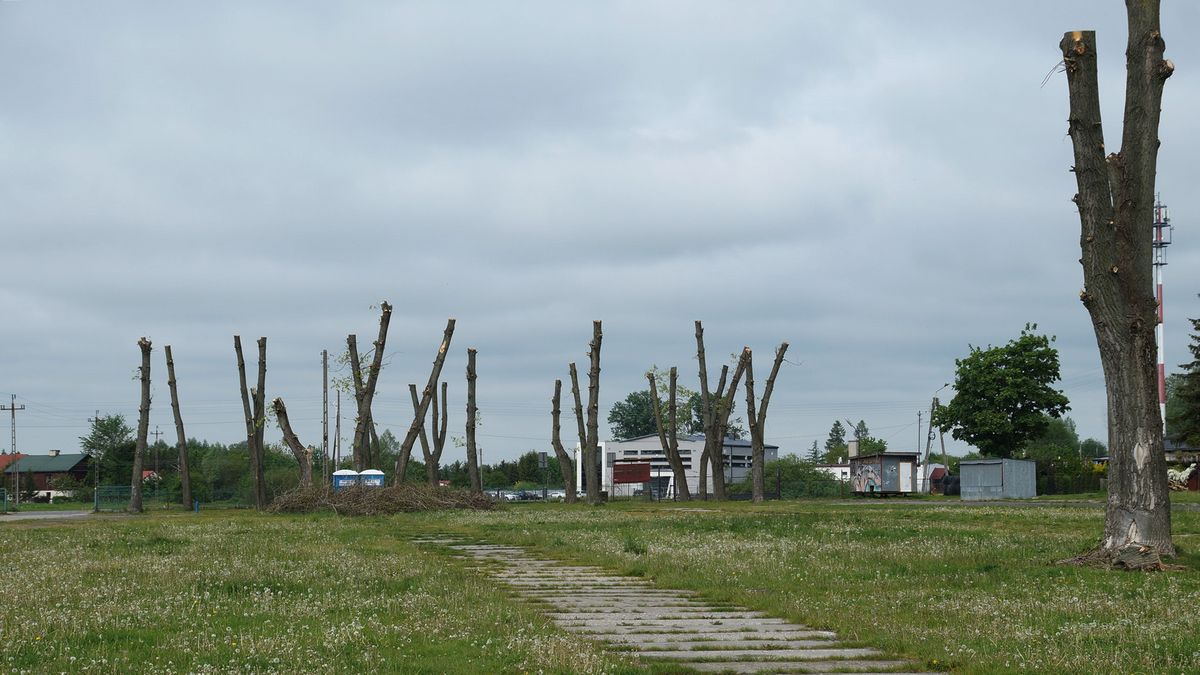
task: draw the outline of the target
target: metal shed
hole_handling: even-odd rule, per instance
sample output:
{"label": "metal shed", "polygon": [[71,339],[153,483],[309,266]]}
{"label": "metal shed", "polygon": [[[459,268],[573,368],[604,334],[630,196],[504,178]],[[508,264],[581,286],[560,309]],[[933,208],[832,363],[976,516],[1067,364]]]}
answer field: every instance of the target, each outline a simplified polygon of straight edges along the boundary
{"label": "metal shed", "polygon": [[1036,465],[1035,461],[1001,458],[993,459],[967,460],[960,463],[961,489],[961,500],[1018,499],[1035,497],[1037,484]]}
{"label": "metal shed", "polygon": [[917,455],[913,453],[879,453],[875,454],[849,458],[852,490],[856,494],[869,494],[890,495],[911,493],[916,491],[916,469]]}

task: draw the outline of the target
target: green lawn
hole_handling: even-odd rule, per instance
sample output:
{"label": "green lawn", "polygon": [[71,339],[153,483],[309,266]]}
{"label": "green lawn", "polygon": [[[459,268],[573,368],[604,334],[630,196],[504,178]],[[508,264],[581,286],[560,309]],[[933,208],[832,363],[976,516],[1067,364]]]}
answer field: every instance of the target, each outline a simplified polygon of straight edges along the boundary
{"label": "green lawn", "polygon": [[5,553],[7,592],[0,602],[0,670],[21,672],[365,672],[375,670],[420,673],[650,672],[559,629],[455,558],[407,542],[412,534],[443,532],[531,546],[553,557],[597,564],[653,579],[665,586],[696,589],[711,599],[755,607],[914,659],[929,669],[976,673],[1200,672],[1200,651],[1191,637],[1200,633],[1200,511],[1179,509],[1174,515],[1175,535],[1188,571],[1152,574],[1108,572],[1052,564],[1089,547],[1101,533],[1103,511],[1092,506],[965,507],[953,502],[868,500],[685,505],[630,503],[600,507],[529,504],[492,512],[448,512],[377,518],[262,515],[247,511],[174,512],[143,516],[102,516],[57,523],[0,521],[0,550]]}

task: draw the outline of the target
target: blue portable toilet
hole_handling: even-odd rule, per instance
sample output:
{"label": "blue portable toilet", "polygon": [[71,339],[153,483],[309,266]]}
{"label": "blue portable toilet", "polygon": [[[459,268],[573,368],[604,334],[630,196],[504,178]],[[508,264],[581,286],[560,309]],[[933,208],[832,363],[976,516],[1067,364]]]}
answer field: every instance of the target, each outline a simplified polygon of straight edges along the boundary
{"label": "blue portable toilet", "polygon": [[376,469],[366,469],[358,473],[360,484],[365,487],[384,487],[385,483],[385,475],[383,471]]}
{"label": "blue portable toilet", "polygon": [[332,486],[335,491],[358,485],[359,481],[359,474],[353,470],[347,469],[336,470],[332,475]]}

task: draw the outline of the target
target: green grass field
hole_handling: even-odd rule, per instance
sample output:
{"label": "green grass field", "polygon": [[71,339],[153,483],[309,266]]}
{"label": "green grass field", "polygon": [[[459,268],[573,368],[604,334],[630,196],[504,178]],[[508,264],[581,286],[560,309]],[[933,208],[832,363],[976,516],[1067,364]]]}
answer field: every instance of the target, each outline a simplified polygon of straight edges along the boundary
{"label": "green grass field", "polygon": [[1175,537],[1188,571],[1144,574],[1097,571],[1053,564],[1092,545],[1102,529],[1102,510],[1086,506],[964,507],[949,501],[800,502],[670,505],[635,503],[603,506],[521,505],[494,512],[452,512],[355,519],[332,516],[277,516],[238,511],[95,517],[66,522],[4,522],[0,516],[0,548],[6,560],[6,592],[0,603],[0,670],[15,672],[305,672],[626,673],[653,672],[563,631],[455,558],[408,543],[413,534],[441,532],[527,545],[555,558],[593,563],[812,625],[913,659],[930,669],[974,673],[1200,672],[1200,611],[1200,510],[1176,510]]}

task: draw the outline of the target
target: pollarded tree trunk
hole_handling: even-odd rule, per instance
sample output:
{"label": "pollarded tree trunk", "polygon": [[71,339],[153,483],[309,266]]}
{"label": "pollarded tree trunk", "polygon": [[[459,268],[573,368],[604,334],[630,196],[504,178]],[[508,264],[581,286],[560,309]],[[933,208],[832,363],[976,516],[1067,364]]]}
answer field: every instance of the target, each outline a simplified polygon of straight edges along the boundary
{"label": "pollarded tree trunk", "polygon": [[[444,448],[448,427],[447,397],[448,383],[441,382],[441,404],[439,417],[439,406],[437,396],[430,401],[433,432],[432,443],[425,430],[423,425],[418,435],[426,468],[427,478],[430,485],[434,487],[438,487],[440,457]],[[420,402],[415,384],[409,384],[410,397],[415,414],[419,409]]]}
{"label": "pollarded tree trunk", "polygon": [[756,412],[753,374],[752,369],[752,356],[747,349],[747,364],[745,369],[747,404],[747,416],[750,428],[752,460],[752,500],[756,503],[764,502],[765,422],[768,408],[777,375],[789,344],[784,341],[776,351],[776,355],[771,372],[766,382],[761,403]]}
{"label": "pollarded tree trunk", "polygon": [[[234,345],[237,361],[241,397],[242,401],[247,437],[247,449],[249,461],[253,472],[257,463],[255,423],[256,418],[252,408],[250,393],[247,383],[244,355],[239,335],[234,335]],[[254,492],[257,507],[261,509],[263,504],[258,503],[257,487]]]}
{"label": "pollarded tree trunk", "polygon": [[467,396],[466,447],[468,471],[471,491],[475,493],[482,493],[482,483],[475,435],[477,414],[476,399],[476,358],[477,350],[473,348],[468,348],[467,383]]}
{"label": "pollarded tree trunk", "polygon": [[675,498],[684,501],[689,501],[691,496],[683,463],[678,449],[677,408],[677,367],[671,367],[669,373],[669,423],[664,427],[654,372],[647,372],[657,432],[662,448],[672,469],[675,485]]}
{"label": "pollarded tree trunk", "polygon": [[573,410],[576,423],[579,448],[579,457],[580,467],[579,474],[583,482],[584,493],[587,494],[587,485],[595,478],[589,478],[590,474],[595,472],[595,460],[588,447],[586,425],[579,384],[578,374],[575,362],[568,363],[569,375],[572,386]]}
{"label": "pollarded tree trunk", "polygon": [[187,441],[177,394],[177,387],[171,346],[166,344],[164,348],[168,373],[168,383],[171,399],[171,403],[177,435],[177,447],[179,455],[179,466],[181,485],[181,500],[184,506],[190,508],[192,501]]}
{"label": "pollarded tree trunk", "polygon": [[292,452],[299,466],[300,478],[300,484],[306,487],[312,485],[312,449],[304,446],[292,429],[284,401],[277,397],[272,403],[276,418],[282,432],[284,441]]}
{"label": "pollarded tree trunk", "polygon": [[436,387],[452,338],[455,326],[455,319],[451,318],[448,322],[431,370],[429,381],[423,391],[415,413],[414,420],[400,446],[396,466],[395,484],[399,484],[403,481],[404,475],[401,470],[406,470],[412,448],[419,434],[423,428],[425,416],[431,400],[436,394]]}
{"label": "pollarded tree trunk", "polygon": [[1139,558],[1131,563],[1127,552],[1135,549],[1174,556],[1160,412],[1158,407],[1155,332],[1157,307],[1152,280],[1151,231],[1162,89],[1174,66],[1163,58],[1164,44],[1160,34],[1159,3],[1155,0],[1127,0],[1128,28],[1126,100],[1121,151],[1105,157],[1098,88],[1096,39],[1093,31],[1066,32],[1061,42],[1070,98],[1069,132],[1073,143],[1078,193],[1074,199],[1080,212],[1084,290],[1080,295],[1093,323],[1106,381],[1110,463],[1104,540],[1090,558],[1135,567],[1154,567],[1159,563]]}
{"label": "pollarded tree trunk", "polygon": [[141,513],[143,509],[142,491],[143,479],[143,460],[145,455],[147,444],[150,406],[151,402],[150,389],[150,373],[151,341],[143,337],[138,340],[142,360],[139,372],[141,387],[141,400],[139,410],[139,418],[131,481],[131,492],[128,510],[133,513]]}
{"label": "pollarded tree trunk", "polygon": [[591,478],[588,482],[587,490],[589,503],[595,504],[600,502],[601,482],[597,465],[599,449],[598,423],[601,343],[603,335],[601,321],[593,321],[593,338],[589,346],[590,367],[589,376],[587,419],[587,441],[590,454],[593,460],[590,464],[592,469]]}
{"label": "pollarded tree trunk", "polygon": [[723,366],[716,391],[710,391],[708,380],[702,323],[696,320],[695,329],[701,388],[701,414],[705,439],[704,456],[708,458],[712,476],[713,499],[724,500],[726,496],[724,469],[724,448],[729,418],[732,411],[734,398],[741,377],[745,368],[749,350],[745,348],[737,363],[732,380],[726,390],[727,366]]}
{"label": "pollarded tree trunk", "polygon": [[373,454],[369,445],[373,420],[371,408],[382,363],[392,308],[388,302],[381,302],[381,314],[378,339],[374,342],[374,349],[372,361],[367,377],[363,380],[357,351],[356,336],[350,335],[347,339],[357,406],[357,414],[355,432],[352,449],[356,470],[360,471],[367,468]]}
{"label": "pollarded tree trunk", "polygon": [[255,493],[257,509],[266,509],[267,499],[264,464],[265,460],[265,449],[264,438],[266,422],[265,388],[266,376],[266,353],[267,337],[261,337],[257,340],[258,354],[257,386],[252,392],[254,400],[254,422],[255,436],[254,447],[255,451],[254,464]]}
{"label": "pollarded tree trunk", "polygon": [[566,451],[562,443],[560,423],[561,410],[560,406],[562,382],[556,378],[554,394],[552,401],[552,446],[559,463],[560,469],[564,482],[566,503],[577,503],[577,491],[574,468],[570,456]]}

